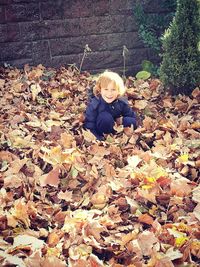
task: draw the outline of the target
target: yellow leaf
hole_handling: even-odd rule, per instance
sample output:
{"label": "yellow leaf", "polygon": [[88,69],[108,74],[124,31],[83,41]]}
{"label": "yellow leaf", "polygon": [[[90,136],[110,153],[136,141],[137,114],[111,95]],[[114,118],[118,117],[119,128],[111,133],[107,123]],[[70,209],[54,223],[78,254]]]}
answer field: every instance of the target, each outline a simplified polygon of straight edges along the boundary
{"label": "yellow leaf", "polygon": [[39,84],[37,82],[36,84],[32,84],[30,87],[32,95],[33,102],[34,101],[35,101],[37,97],[37,95],[41,92],[41,88]]}
{"label": "yellow leaf", "polygon": [[177,237],[175,240],[175,242],[176,246],[180,247],[181,246],[188,240],[188,237],[180,236],[182,237]]}
{"label": "yellow leaf", "polygon": [[182,155],[178,157],[178,161],[181,163],[185,163],[188,162],[189,156],[188,154],[182,154]]}
{"label": "yellow leaf", "polygon": [[83,135],[85,140],[89,142],[95,141],[96,139],[96,137],[88,130],[86,130],[82,129]]}
{"label": "yellow leaf", "polygon": [[152,188],[154,186],[152,185],[142,185],[142,189],[147,190]]}

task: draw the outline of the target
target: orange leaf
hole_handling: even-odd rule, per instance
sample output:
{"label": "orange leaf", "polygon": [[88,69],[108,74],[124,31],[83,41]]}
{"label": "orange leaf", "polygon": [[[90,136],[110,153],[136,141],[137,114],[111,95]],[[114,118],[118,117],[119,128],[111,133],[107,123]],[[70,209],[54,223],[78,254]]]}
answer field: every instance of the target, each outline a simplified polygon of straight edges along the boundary
{"label": "orange leaf", "polygon": [[152,225],[154,221],[152,217],[146,213],[147,214],[143,214],[138,217],[139,222],[145,223],[151,225]]}
{"label": "orange leaf", "polygon": [[41,186],[45,186],[49,184],[50,185],[56,187],[57,187],[60,181],[59,178],[60,167],[58,166],[52,170],[47,174],[41,176],[40,178],[40,182]]}

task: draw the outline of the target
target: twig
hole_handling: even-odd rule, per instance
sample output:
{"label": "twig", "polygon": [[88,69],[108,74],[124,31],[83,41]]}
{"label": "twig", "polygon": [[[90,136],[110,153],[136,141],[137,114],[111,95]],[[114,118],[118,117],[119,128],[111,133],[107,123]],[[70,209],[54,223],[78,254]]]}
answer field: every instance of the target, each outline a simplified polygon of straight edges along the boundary
{"label": "twig", "polygon": [[123,53],[122,51],[123,59],[123,75],[124,79],[126,76],[125,77],[126,67],[126,56],[129,52],[129,51],[125,45],[123,45]]}
{"label": "twig", "polygon": [[92,52],[91,48],[87,45],[89,44],[86,44],[84,50],[83,56],[80,64],[79,71],[80,72],[81,72],[82,66],[85,58],[89,52]]}

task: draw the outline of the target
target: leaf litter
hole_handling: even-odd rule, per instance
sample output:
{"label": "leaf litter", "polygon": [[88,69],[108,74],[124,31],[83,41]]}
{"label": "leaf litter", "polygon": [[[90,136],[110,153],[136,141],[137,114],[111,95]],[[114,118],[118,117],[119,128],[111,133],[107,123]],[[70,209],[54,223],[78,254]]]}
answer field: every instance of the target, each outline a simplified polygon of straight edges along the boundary
{"label": "leaf litter", "polygon": [[130,77],[126,78],[127,96],[130,104],[138,116],[139,126],[135,131],[115,125],[117,136],[108,135],[105,141],[97,141],[91,133],[83,129],[84,113],[87,103],[87,88],[93,84],[93,76],[86,72],[80,73],[74,67],[55,69],[42,66],[32,67],[25,65],[23,71],[16,68],[0,68],[0,171],[0,266],[40,267],[38,266],[69,266],[73,267],[84,266],[142,267],[177,266],[200,266],[200,191],[199,187],[200,147],[200,91],[197,87],[190,97],[179,95],[175,97],[164,91],[161,82],[157,79],[150,79],[144,82]]}

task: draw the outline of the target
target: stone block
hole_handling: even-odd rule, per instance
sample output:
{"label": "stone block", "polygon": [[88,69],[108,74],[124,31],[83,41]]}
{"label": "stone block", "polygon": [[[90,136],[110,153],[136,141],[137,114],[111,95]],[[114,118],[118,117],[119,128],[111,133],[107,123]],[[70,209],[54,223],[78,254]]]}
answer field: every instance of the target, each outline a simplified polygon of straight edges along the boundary
{"label": "stone block", "polygon": [[93,52],[91,53],[85,58],[83,66],[83,69],[96,69],[100,68],[107,69],[107,68],[123,66],[123,60],[121,55],[121,51],[112,51],[114,52],[108,51],[104,51],[102,52]]}
{"label": "stone block", "polygon": [[7,26],[7,41],[12,42],[16,41],[20,41],[21,39],[20,30],[19,23],[8,23]]}
{"label": "stone block", "polygon": [[111,0],[110,3],[110,14],[118,14],[129,15],[133,14],[134,0],[122,0],[124,1],[118,0]]}
{"label": "stone block", "polygon": [[76,54],[78,55],[70,55],[60,56],[52,57],[50,65],[53,67],[58,67],[65,66],[65,67],[69,65],[74,64],[79,68],[81,60],[80,55]]}
{"label": "stone block", "polygon": [[14,60],[19,59],[31,59],[32,57],[32,47],[31,43],[11,42],[13,43],[3,43],[1,44],[0,55],[0,61]]}
{"label": "stone block", "polygon": [[90,48],[93,52],[98,51],[103,51],[108,50],[108,45],[107,36],[109,35],[105,34],[100,34],[102,35],[92,35],[84,36],[82,37],[84,46],[84,48],[86,44],[88,44]]}
{"label": "stone block", "polygon": [[6,5],[10,4],[12,0],[1,0],[0,3],[0,5]]}
{"label": "stone block", "polygon": [[0,42],[6,42],[7,40],[7,25],[5,24],[0,24]]}
{"label": "stone block", "polygon": [[74,18],[92,16],[93,14],[92,6],[93,4],[92,0],[80,0],[68,1],[59,0],[55,1],[50,1],[41,3],[41,14],[43,19],[48,19],[52,20],[55,19]]}
{"label": "stone block", "polygon": [[137,65],[141,64],[143,60],[148,59],[148,52],[146,48],[140,48],[136,49],[131,49],[129,50],[129,54],[126,60],[126,65],[128,66],[133,65]]}
{"label": "stone block", "polygon": [[73,37],[71,38],[65,38],[51,39],[50,42],[51,55],[53,56],[57,56],[73,54],[78,54],[83,52],[85,44],[83,38],[84,37]]}
{"label": "stone block", "polygon": [[119,16],[109,16],[101,17],[81,18],[80,21],[80,33],[83,35],[98,34],[106,33],[119,32],[123,32],[124,30],[124,16]]}
{"label": "stone block", "polygon": [[131,32],[127,33],[118,33],[108,34],[107,36],[108,42],[107,49],[110,50],[121,50],[122,52],[124,44],[128,49],[134,48],[143,47],[143,43],[140,39],[137,32]]}
{"label": "stone block", "polygon": [[68,18],[72,18],[79,17],[79,11],[77,7],[76,6],[76,2],[78,1],[74,1],[74,3],[71,1],[63,2],[65,1],[47,1],[49,2],[45,2],[41,3],[41,13],[42,19],[47,20],[54,20]]}
{"label": "stone block", "polygon": [[22,59],[10,60],[0,61],[0,66],[4,66],[5,63],[10,65],[14,67],[21,68],[23,68],[25,64],[33,65],[32,59],[30,59],[24,58],[26,59]]}
{"label": "stone block", "polygon": [[5,21],[5,6],[0,6],[0,23],[5,23],[6,19]]}
{"label": "stone block", "polygon": [[6,6],[6,19],[8,22],[23,21],[31,21],[38,20],[40,19],[39,8],[39,4],[35,3],[31,3],[27,4],[23,3],[24,4],[15,4]]}
{"label": "stone block", "polygon": [[19,27],[18,23],[16,24],[0,24],[0,42],[9,42],[20,41],[20,34]]}
{"label": "stone block", "polygon": [[144,2],[143,7],[144,7],[144,11],[147,13],[160,13],[169,11],[170,10],[166,10],[168,9],[164,7],[163,4],[165,0],[151,0]]}
{"label": "stone block", "polygon": [[95,2],[93,6],[93,12],[95,16],[104,16],[109,14],[110,12],[110,2],[107,0],[99,0],[95,1]]}
{"label": "stone block", "polygon": [[134,31],[133,32],[138,30],[138,28],[137,24],[133,15],[129,15],[131,16],[126,16],[124,20],[124,28],[125,32],[130,32]]}
{"label": "stone block", "polygon": [[[5,0],[8,1],[11,3],[32,3],[30,2],[38,3],[38,0]],[[49,1],[47,0],[39,0],[42,1]]]}
{"label": "stone block", "polygon": [[21,26],[21,35],[23,40],[35,40],[46,39],[66,37],[79,36],[80,32],[79,21],[79,19],[73,19],[69,20],[56,20],[50,21],[30,22],[23,23],[19,26]]}
{"label": "stone block", "polygon": [[47,40],[40,40],[42,41],[37,41],[32,43],[32,47],[33,61],[34,65],[37,65],[41,63],[46,65],[47,63],[48,65],[51,60],[49,44],[49,41]]}

